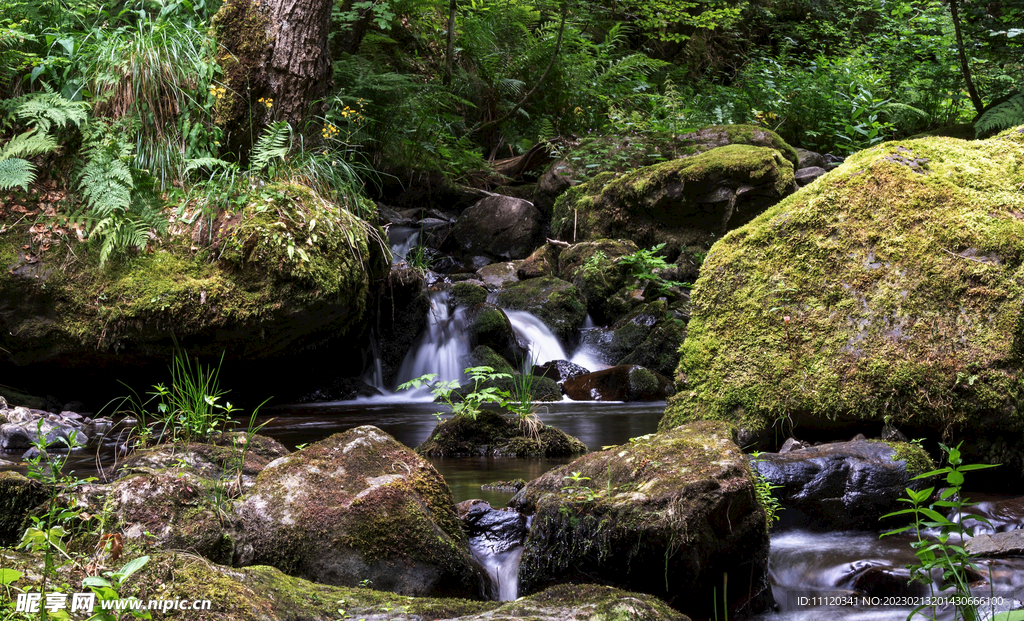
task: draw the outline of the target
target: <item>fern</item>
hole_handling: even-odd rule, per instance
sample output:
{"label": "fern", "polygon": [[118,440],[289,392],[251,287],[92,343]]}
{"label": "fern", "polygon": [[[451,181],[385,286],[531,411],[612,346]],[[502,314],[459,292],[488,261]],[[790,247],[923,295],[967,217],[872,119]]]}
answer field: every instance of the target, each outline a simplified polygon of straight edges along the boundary
{"label": "fern", "polygon": [[84,102],[73,102],[46,87],[45,91],[30,94],[22,97],[15,109],[16,116],[23,122],[34,125],[42,132],[49,132],[52,127],[63,128],[68,126],[81,127],[86,121],[88,117],[88,104]]}
{"label": "fern", "polygon": [[34,181],[35,173],[34,166],[29,162],[23,159],[15,158],[0,160],[0,190],[6,190],[18,186],[27,192],[29,184]]}
{"label": "fern", "polygon": [[11,158],[23,158],[32,157],[54,151],[57,146],[56,140],[51,136],[36,129],[32,129],[16,136],[8,143],[0,147],[0,160]]}
{"label": "fern", "polygon": [[130,205],[133,185],[131,171],[124,160],[130,154],[130,148],[116,141],[105,141],[89,146],[86,151],[87,161],[79,176],[79,185],[83,198],[94,215],[101,218],[109,216],[114,211],[126,211]]}
{"label": "fern", "polygon": [[270,124],[259,140],[252,153],[252,168],[257,171],[266,168],[275,159],[283,160],[288,154],[291,148],[292,140],[292,128],[287,122],[278,121]]}
{"label": "fern", "polygon": [[995,131],[1024,124],[1024,89],[1008,100],[985,111],[975,123],[974,127],[977,138]]}

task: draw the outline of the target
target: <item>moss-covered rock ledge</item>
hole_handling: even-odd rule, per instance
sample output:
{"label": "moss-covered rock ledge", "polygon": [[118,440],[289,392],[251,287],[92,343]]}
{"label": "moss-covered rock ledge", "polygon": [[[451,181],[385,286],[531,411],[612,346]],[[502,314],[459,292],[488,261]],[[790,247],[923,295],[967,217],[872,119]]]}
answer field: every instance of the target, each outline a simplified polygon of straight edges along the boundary
{"label": "moss-covered rock ledge", "polygon": [[[336,621],[340,619],[363,619],[367,621],[430,621],[441,619],[456,621],[509,621],[525,619],[542,621],[690,621],[686,617],[652,596],[593,585],[563,585],[514,602],[472,601],[462,599],[412,598],[366,588],[353,588],[324,585],[289,576],[271,567],[228,568],[189,554],[162,551],[153,555],[143,569],[128,580],[118,593],[123,597],[136,597],[142,600],[210,600],[210,610],[172,610],[153,615],[189,621]],[[18,589],[40,584],[43,558],[0,548],[0,565],[26,574],[12,585]],[[85,575],[77,566],[68,563],[57,570],[72,592],[88,590],[79,587]]]}
{"label": "moss-covered rock ledge", "polygon": [[277,183],[262,188],[239,213],[222,212],[210,227],[203,213],[190,214],[195,220],[172,222],[170,237],[151,244],[148,251],[99,267],[97,246],[78,242],[69,229],[13,222],[13,211],[0,235],[0,364],[15,366],[50,364],[87,371],[102,367],[129,367],[156,361],[165,366],[173,350],[172,335],[194,354],[216,358],[225,350],[227,360],[265,361],[321,343],[330,338],[355,337],[362,331],[371,281],[387,269],[372,226],[299,184]]}
{"label": "moss-covered rock ledge", "polygon": [[845,164],[721,239],[708,254],[693,292],[693,310],[678,369],[686,384],[668,405],[661,429],[700,419],[727,419],[751,430],[767,429],[780,420],[801,430],[830,430],[848,436],[854,427],[870,433],[887,421],[912,437],[928,434],[954,442],[964,438],[970,458],[1011,465],[1016,473],[1024,476],[1024,460],[1018,448],[1024,436],[1024,416],[1021,412],[1021,368],[1024,351],[1024,166],[1024,144],[1010,139],[1020,135],[1009,131],[998,139],[968,142],[943,137],[887,143],[851,156]]}

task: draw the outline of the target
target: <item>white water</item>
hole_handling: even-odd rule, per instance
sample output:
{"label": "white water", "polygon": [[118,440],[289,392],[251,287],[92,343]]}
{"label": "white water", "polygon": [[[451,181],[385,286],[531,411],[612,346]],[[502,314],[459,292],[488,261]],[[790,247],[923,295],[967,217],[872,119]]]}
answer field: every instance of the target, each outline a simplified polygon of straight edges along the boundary
{"label": "white water", "polygon": [[477,538],[470,539],[471,553],[481,564],[497,589],[497,600],[502,601],[511,601],[516,599],[518,595],[518,569],[524,546],[518,546],[505,552],[495,553],[488,546]]}
{"label": "white water", "polygon": [[406,254],[415,247],[418,241],[420,232],[419,229],[408,227],[393,226],[388,229],[389,242],[392,253],[392,264],[396,264],[405,262]]}
{"label": "white water", "polygon": [[427,328],[407,354],[398,372],[398,385],[426,374],[437,374],[440,381],[463,381],[463,362],[470,352],[465,314],[466,308],[459,308],[449,313],[449,295],[447,291],[430,292],[431,307],[428,313]]}

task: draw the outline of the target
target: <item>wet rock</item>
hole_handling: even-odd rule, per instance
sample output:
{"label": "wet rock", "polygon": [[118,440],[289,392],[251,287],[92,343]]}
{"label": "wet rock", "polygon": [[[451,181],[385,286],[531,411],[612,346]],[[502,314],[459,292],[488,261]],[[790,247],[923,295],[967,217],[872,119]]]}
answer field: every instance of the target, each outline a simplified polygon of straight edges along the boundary
{"label": "wet rock", "polygon": [[552,276],[544,276],[506,285],[498,294],[496,301],[498,306],[511,310],[526,311],[538,317],[563,342],[571,342],[575,340],[587,316],[587,300],[578,289],[570,283]]}
{"label": "wet rock", "polygon": [[685,336],[685,329],[674,318],[665,299],[654,302],[643,304],[635,308],[626,316],[608,328],[587,330],[582,337],[584,347],[606,365],[635,365],[644,366],[663,375],[672,375],[678,362],[678,349]]}
{"label": "wet rock", "polygon": [[785,453],[763,453],[752,460],[752,465],[769,483],[780,487],[771,491],[784,508],[780,516],[785,523],[826,530],[849,528],[866,529],[879,529],[881,515],[903,508],[898,499],[904,497],[906,487],[920,487],[920,482],[910,481],[913,476],[930,469],[931,463],[925,452],[917,445],[863,441],[850,441],[790,450]]}
{"label": "wet rock", "polygon": [[[723,572],[729,575],[728,606],[731,614],[742,608],[754,612],[764,608],[767,591],[768,538],[764,511],[754,498],[753,483],[745,457],[734,443],[729,426],[720,423],[703,421],[630,444],[587,455],[531,481],[510,503],[522,512],[536,512],[520,565],[520,593],[531,593],[555,583],[596,582],[651,593],[696,616],[709,619],[714,601],[711,590],[721,586]],[[577,484],[569,478],[575,471],[581,479]]]}
{"label": "wet rock", "polygon": [[823,168],[826,164],[825,158],[819,153],[800,148],[796,149],[799,161],[795,168],[800,169],[815,167]]}
{"label": "wet rock", "polygon": [[521,490],[528,483],[523,479],[516,479],[509,481],[497,481],[482,485],[481,488],[483,490],[515,493]]}
{"label": "wet rock", "polygon": [[27,518],[35,509],[49,499],[49,494],[47,489],[37,481],[31,480],[16,472],[4,471],[0,473],[0,546],[13,546],[19,543],[24,532]]}
{"label": "wet rock", "polygon": [[534,374],[554,380],[560,386],[567,380],[584,375],[591,372],[589,370],[568,360],[553,360],[540,365],[534,365]]}
{"label": "wet rock", "polygon": [[778,452],[780,454],[785,454],[795,450],[799,450],[804,448],[807,446],[805,444],[791,437],[786,439],[786,440],[780,448]]}
{"label": "wet rock", "polygon": [[483,586],[482,573],[469,556],[467,540],[456,514],[449,489],[431,465],[376,427],[364,426],[328,438],[273,462],[258,475],[255,486],[238,509],[254,551],[254,563],[273,565],[293,575],[328,584],[354,586],[364,579],[372,580],[374,587],[406,595],[437,595],[480,596]]}
{"label": "wet rock", "polygon": [[582,442],[554,427],[544,425],[534,434],[529,428],[525,429],[517,417],[504,415],[484,409],[475,419],[463,416],[447,419],[439,423],[428,439],[416,448],[417,453],[431,457],[490,456],[499,457],[562,457],[578,455],[587,452],[587,447]]}
{"label": "wet rock", "polygon": [[530,202],[506,196],[494,195],[481,200],[461,214],[448,238],[452,246],[467,256],[480,254],[505,260],[526,258],[542,240],[541,233],[542,215]]}
{"label": "wet rock", "polygon": [[[375,319],[373,326],[376,336],[376,344],[380,362],[383,385],[393,385],[406,355],[426,326],[431,303],[429,297],[424,291],[424,275],[414,268],[393,267],[377,289]],[[338,375],[334,365],[324,365],[334,373],[328,378],[323,378],[326,385]]]}
{"label": "wet rock", "polygon": [[649,401],[666,399],[675,392],[672,382],[663,376],[642,367],[633,365],[622,365],[572,378],[562,383],[562,389],[570,399],[581,401]]}
{"label": "wet rock", "polygon": [[470,347],[486,346],[514,364],[518,364],[527,359],[528,351],[525,345],[521,342],[504,312],[496,306],[488,303],[483,303],[468,309],[466,313],[467,330]]}
{"label": "wet rock", "polygon": [[85,444],[89,443],[89,438],[82,430],[82,423],[74,420],[67,420],[59,416],[38,411],[33,411],[20,407],[6,412],[7,423],[0,426],[0,450],[17,450],[28,449],[37,443],[44,443],[47,447],[58,448],[66,447],[73,436],[76,443]]}
{"label": "wet rock", "polygon": [[631,310],[642,303],[626,293],[640,285],[631,278],[627,267],[615,260],[638,251],[637,246],[628,240],[603,239],[575,244],[561,253],[559,259],[559,271],[560,277],[574,284],[587,300],[587,309],[594,321],[601,325],[611,324],[623,317]]}
{"label": "wet rock", "polygon": [[465,529],[471,540],[476,540],[477,545],[485,547],[490,554],[500,554],[523,544],[528,532],[526,517],[514,510],[501,510],[492,508],[490,504],[482,500],[470,500],[459,504],[460,514]]}
{"label": "wet rock", "polygon": [[[964,509],[963,524],[973,536],[1013,531],[1021,528],[1024,523],[1024,497],[1013,497],[991,500],[984,500]],[[975,515],[986,519],[987,523],[970,517]],[[954,520],[960,519],[955,516],[948,516]]]}

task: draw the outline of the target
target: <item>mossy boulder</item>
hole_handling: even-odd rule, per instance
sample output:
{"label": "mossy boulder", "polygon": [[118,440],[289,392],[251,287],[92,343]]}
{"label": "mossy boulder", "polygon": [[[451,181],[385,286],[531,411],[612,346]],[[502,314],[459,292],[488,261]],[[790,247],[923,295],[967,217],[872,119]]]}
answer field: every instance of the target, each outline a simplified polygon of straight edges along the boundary
{"label": "mossy boulder", "polygon": [[378,588],[406,595],[455,595],[477,597],[483,592],[483,573],[470,557],[467,540],[457,517],[449,488],[430,464],[377,428],[365,425],[330,437],[271,463],[257,476],[256,485],[237,509],[254,552],[254,563],[272,565],[292,575],[334,585],[354,586],[366,578]]}
{"label": "mossy boulder", "polygon": [[488,296],[488,292],[486,288],[475,284],[463,282],[459,282],[452,285],[450,292],[450,303],[455,307],[471,307],[486,302]]}
{"label": "mossy boulder", "polygon": [[[902,442],[889,443],[878,441],[856,440],[803,448],[783,453],[763,453],[751,458],[751,464],[767,482],[775,487],[771,493],[780,503],[784,510],[778,514],[784,525],[825,530],[856,529],[877,530],[882,516],[905,507],[898,499],[905,497],[908,486],[917,489],[923,487],[923,481],[911,481],[914,476],[935,468],[927,453],[919,445]],[[899,526],[895,521],[890,526]]]}
{"label": "mossy boulder", "polygon": [[139,374],[138,386],[152,380],[153,367],[164,369],[178,346],[201,358],[216,361],[224,354],[225,374],[236,371],[250,379],[287,376],[289,365],[271,364],[333,339],[349,343],[365,330],[370,281],[386,270],[378,244],[371,239],[377,230],[342,208],[298,184],[279,183],[266,186],[249,197],[250,203],[239,213],[222,213],[213,224],[211,250],[210,229],[175,222],[167,239],[150,245],[149,251],[99,269],[97,245],[75,242],[72,236],[42,252],[27,227],[13,226],[0,236],[0,343],[5,359],[1,372],[9,381],[22,377],[26,388],[41,384],[59,367],[64,389],[90,395],[108,384],[118,391],[114,376],[132,385]]}
{"label": "mossy boulder", "polygon": [[559,257],[559,276],[577,287],[586,300],[588,312],[595,321],[603,325],[613,323],[641,304],[630,292],[640,289],[640,284],[630,276],[629,268],[616,260],[621,257],[635,253],[639,250],[634,243],[628,240],[599,239],[575,244],[564,250]]}
{"label": "mossy boulder", "polygon": [[544,276],[506,285],[497,295],[497,305],[505,309],[528,312],[539,318],[563,342],[574,342],[578,337],[578,333],[587,316],[587,300],[578,289],[570,283],[553,276]]}
{"label": "mossy boulder", "polygon": [[[185,619],[216,619],[227,621],[337,621],[338,617],[382,621],[390,619],[472,621],[492,620],[510,621],[528,618],[540,621],[690,621],[653,596],[594,585],[562,585],[514,602],[472,601],[463,599],[413,598],[368,588],[351,588],[314,583],[287,575],[272,567],[264,566],[229,568],[191,555],[168,551],[155,553],[139,572],[130,577],[119,590],[121,597],[136,597],[142,600],[210,600],[211,609],[202,611],[175,611],[175,617]],[[1,565],[25,574],[13,585],[21,589],[41,587],[44,560],[42,556],[0,548]],[[55,569],[61,580],[80,591],[81,572],[76,573],[73,564],[64,564]]]}
{"label": "mossy boulder", "polygon": [[467,327],[466,334],[471,348],[486,346],[514,365],[518,365],[527,359],[528,351],[515,332],[506,314],[494,304],[483,303],[466,310],[465,319]]}
{"label": "mossy boulder", "polygon": [[200,555],[215,562],[232,565],[243,565],[252,562],[252,551],[233,509],[232,500],[241,493],[234,480],[226,478],[208,478],[199,470],[179,466],[130,474],[109,485],[103,506],[104,512],[115,517],[114,529],[123,534],[125,543],[133,542],[143,549],[177,549]]}
{"label": "mossy boulder", "polygon": [[290,453],[286,447],[275,439],[257,434],[248,437],[245,432],[216,433],[208,437],[206,442],[194,442],[186,444],[161,444],[151,447],[137,449],[118,464],[115,474],[119,479],[136,472],[151,472],[174,467],[186,467],[211,480],[215,480],[225,477],[236,477],[244,491],[251,487],[257,474],[271,462]]}
{"label": "mossy boulder", "polygon": [[559,263],[558,259],[562,248],[554,244],[545,244],[536,250],[521,263],[517,270],[517,276],[520,280],[524,280],[546,276],[553,276],[557,274]]}
{"label": "mossy boulder", "polygon": [[575,242],[603,238],[627,238],[644,248],[666,243],[669,261],[677,260],[680,252],[685,251],[691,258],[706,251],[724,233],[749,221],[769,206],[796,190],[793,164],[774,148],[733,144],[716,148],[690,158],[670,161],[640,169],[607,182],[599,177],[569,190],[555,203],[551,226],[552,233],[560,239]]}
{"label": "mossy boulder", "polygon": [[535,435],[527,431],[515,415],[505,415],[486,409],[477,415],[475,419],[465,416],[453,417],[440,422],[428,438],[415,449],[417,453],[431,457],[493,456],[498,457],[565,457],[578,455],[587,452],[587,446],[576,438],[568,435],[554,427],[542,425]]}
{"label": "mossy boulder", "polygon": [[24,529],[27,516],[50,498],[49,492],[41,483],[27,478],[17,472],[9,471],[0,471],[0,545],[9,546],[15,545],[20,542]]}
{"label": "mossy boulder", "polygon": [[1020,301],[1024,292],[1024,195],[1018,190],[1024,182],[1024,145],[1005,140],[961,141],[945,137],[884,144],[851,156],[842,166],[722,239],[710,252],[693,291],[693,309],[678,368],[687,385],[669,402],[661,429],[700,419],[726,419],[751,430],[768,430],[776,420],[790,420],[799,429],[845,435],[889,421],[911,437],[964,437],[967,459],[1006,464],[1019,476],[1024,476],[1024,460],[1016,447],[1024,435],[1024,418],[1020,411],[1024,316]]}
{"label": "mossy boulder", "polygon": [[732,427],[719,422],[703,422],[656,434],[609,450],[589,454],[531,481],[511,502],[519,511],[536,512],[520,563],[520,593],[532,593],[555,583],[596,582],[658,595],[675,608],[708,619],[716,602],[712,591],[723,584],[723,574],[728,574],[728,610],[763,610],[767,593],[768,534],[764,510],[755,498],[753,480],[746,458],[734,442]]}
{"label": "mossy boulder", "polygon": [[567,379],[562,385],[562,389],[570,399],[582,401],[654,401],[666,399],[674,394],[675,388],[669,379],[655,372],[637,365],[621,365]]}
{"label": "mossy boulder", "polygon": [[529,201],[501,195],[494,195],[482,199],[461,214],[442,248],[459,252],[465,257],[483,255],[499,260],[525,259],[543,239],[541,233],[542,215]]}
{"label": "mossy boulder", "polygon": [[638,307],[608,328],[589,330],[583,335],[583,344],[592,355],[609,365],[640,365],[667,377],[673,375],[678,362],[678,349],[685,337],[685,324],[670,311],[667,301],[662,299]]}

